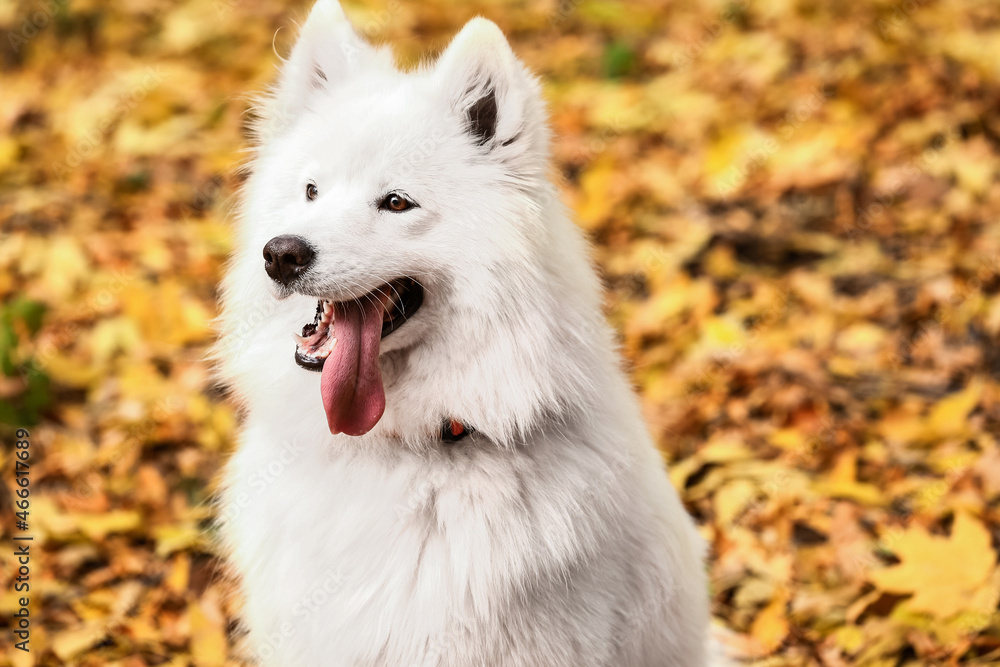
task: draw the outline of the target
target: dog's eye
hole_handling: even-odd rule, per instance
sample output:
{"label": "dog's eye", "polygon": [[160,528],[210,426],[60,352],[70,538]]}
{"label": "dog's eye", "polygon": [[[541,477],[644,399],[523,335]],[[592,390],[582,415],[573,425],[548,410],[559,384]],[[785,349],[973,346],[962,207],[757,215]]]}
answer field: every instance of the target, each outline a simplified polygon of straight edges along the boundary
{"label": "dog's eye", "polygon": [[311,201],[315,199],[318,195],[318,190],[317,186],[313,183],[308,183],[305,190],[306,194],[307,200]]}
{"label": "dog's eye", "polygon": [[393,212],[402,212],[417,206],[416,204],[405,197],[397,193],[390,193],[378,205],[379,210],[385,210]]}

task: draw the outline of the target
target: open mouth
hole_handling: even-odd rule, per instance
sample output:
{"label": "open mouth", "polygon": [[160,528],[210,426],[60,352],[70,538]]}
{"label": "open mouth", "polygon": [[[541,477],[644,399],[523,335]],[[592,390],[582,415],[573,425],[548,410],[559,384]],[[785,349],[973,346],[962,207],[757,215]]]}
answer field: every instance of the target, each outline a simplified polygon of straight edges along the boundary
{"label": "open mouth", "polygon": [[385,410],[385,395],[381,377],[379,354],[381,339],[394,331],[416,313],[423,301],[423,288],[415,280],[405,277],[392,280],[360,298],[334,302],[320,299],[313,322],[305,325],[297,341],[295,361],[304,368],[321,373],[320,390],[330,432],[334,434],[363,435],[373,428]]}
{"label": "open mouth", "polygon": [[[380,338],[384,338],[394,331],[416,313],[423,301],[423,287],[412,278],[402,277],[386,283],[354,301],[365,308],[367,317],[381,313],[381,329]],[[338,311],[342,314],[349,308],[349,302],[337,302],[319,299],[313,322],[304,325],[301,334],[296,339],[295,362],[303,368],[312,371],[321,372],[336,344],[336,322]]]}

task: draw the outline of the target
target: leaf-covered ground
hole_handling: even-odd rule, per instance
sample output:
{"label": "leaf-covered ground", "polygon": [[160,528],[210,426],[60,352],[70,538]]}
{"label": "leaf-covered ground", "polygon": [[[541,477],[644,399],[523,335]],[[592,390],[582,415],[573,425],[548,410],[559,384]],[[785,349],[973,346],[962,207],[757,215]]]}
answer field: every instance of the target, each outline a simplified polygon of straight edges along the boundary
{"label": "leaf-covered ground", "polygon": [[[524,60],[543,77],[556,135],[554,153],[563,191],[591,238],[610,293],[608,308],[671,475],[709,542],[715,615],[737,649],[760,665],[915,665],[1000,664],[998,541],[1000,537],[1000,224],[1000,7],[994,1],[890,0],[841,3],[810,0],[550,0],[537,3],[375,0],[346,6],[363,34],[392,42],[404,63],[440,48],[467,18],[483,13],[501,25]],[[30,655],[0,643],[4,665],[232,665],[234,600],[212,549],[210,496],[219,466],[232,448],[236,414],[210,380],[203,358],[216,308],[216,286],[231,234],[226,218],[245,141],[247,94],[264,88],[306,8],[301,0],[139,0],[120,3],[0,0],[0,420],[4,425],[0,612],[6,624],[16,607],[12,535],[32,534]],[[29,530],[15,526],[14,427],[28,427],[32,443]]]}

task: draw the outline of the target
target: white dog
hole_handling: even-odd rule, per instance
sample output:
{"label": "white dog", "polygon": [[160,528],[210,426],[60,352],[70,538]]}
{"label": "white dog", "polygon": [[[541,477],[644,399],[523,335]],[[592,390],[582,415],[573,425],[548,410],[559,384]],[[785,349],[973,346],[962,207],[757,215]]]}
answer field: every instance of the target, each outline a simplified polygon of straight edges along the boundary
{"label": "white dog", "polygon": [[547,176],[549,135],[539,84],[516,58],[495,23],[471,20],[434,64],[405,74],[394,67],[391,55],[358,39],[337,3],[319,0],[305,24],[275,88],[262,105],[258,144],[241,206],[238,247],[225,283],[224,334],[216,351],[225,379],[234,386],[246,409],[240,447],[228,466],[222,507],[223,533],[245,592],[245,620],[253,658],[266,666],[531,666],[700,667],[707,664],[708,604],[702,542],[664,472],[601,312],[601,293],[582,234],[571,222]]}

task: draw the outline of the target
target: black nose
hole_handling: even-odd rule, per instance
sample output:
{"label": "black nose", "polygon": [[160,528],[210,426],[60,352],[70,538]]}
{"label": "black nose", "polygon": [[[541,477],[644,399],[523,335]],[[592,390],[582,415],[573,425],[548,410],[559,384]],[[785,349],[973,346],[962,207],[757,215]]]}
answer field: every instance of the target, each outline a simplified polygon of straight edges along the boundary
{"label": "black nose", "polygon": [[264,247],[263,254],[265,261],[265,271],[275,281],[287,286],[305,272],[314,259],[314,252],[308,243],[300,237],[292,235],[282,235],[271,239]]}

